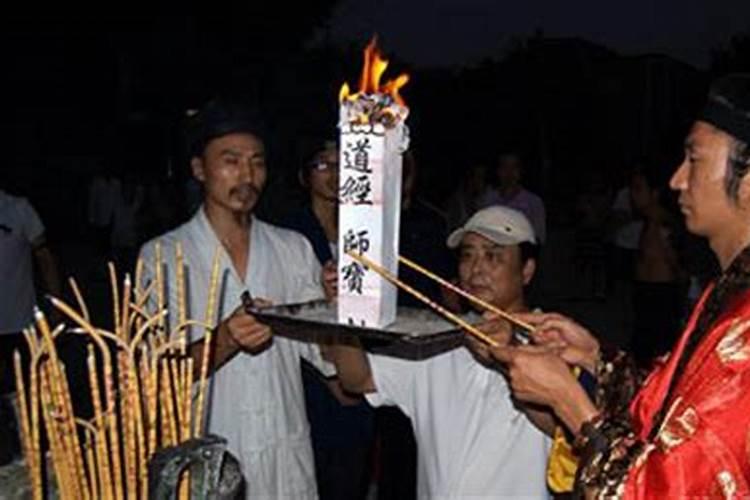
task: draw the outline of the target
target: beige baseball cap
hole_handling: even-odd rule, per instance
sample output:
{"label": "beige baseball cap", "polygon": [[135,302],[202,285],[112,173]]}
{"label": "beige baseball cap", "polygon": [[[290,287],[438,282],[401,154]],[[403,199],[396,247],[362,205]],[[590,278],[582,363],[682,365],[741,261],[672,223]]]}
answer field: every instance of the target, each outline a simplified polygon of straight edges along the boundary
{"label": "beige baseball cap", "polygon": [[452,232],[446,241],[449,248],[455,248],[459,246],[465,234],[471,232],[479,234],[500,245],[514,245],[526,242],[536,244],[536,239],[534,231],[528,219],[522,212],[503,206],[492,206],[478,211],[461,227]]}

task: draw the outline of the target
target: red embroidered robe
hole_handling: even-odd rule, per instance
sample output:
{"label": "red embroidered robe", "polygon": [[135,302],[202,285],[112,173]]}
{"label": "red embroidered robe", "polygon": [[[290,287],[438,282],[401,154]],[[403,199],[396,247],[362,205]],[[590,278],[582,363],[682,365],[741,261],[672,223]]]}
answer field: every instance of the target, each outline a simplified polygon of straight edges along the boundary
{"label": "red embroidered robe", "polygon": [[651,373],[631,404],[630,409],[635,437],[648,444],[629,469],[621,493],[627,498],[639,499],[646,498],[662,499],[691,497],[750,498],[750,290],[743,291],[731,299],[700,343],[687,364],[680,380],[667,404],[668,411],[654,440],[648,441],[657,414],[667,393],[677,363],[710,293],[709,288],[695,308],[683,333],[671,355]]}

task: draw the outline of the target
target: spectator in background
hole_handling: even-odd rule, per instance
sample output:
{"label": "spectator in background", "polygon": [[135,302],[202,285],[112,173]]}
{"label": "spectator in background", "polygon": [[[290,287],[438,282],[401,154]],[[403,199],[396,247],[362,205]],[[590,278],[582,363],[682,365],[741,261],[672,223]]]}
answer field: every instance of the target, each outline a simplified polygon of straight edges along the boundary
{"label": "spectator in background", "polygon": [[[374,411],[362,397],[344,393],[337,381],[322,377],[319,371],[302,359],[302,373],[308,418],[310,422],[318,491],[321,500],[355,500],[365,498],[370,476],[369,472],[370,458],[374,436]],[[303,166],[299,172],[299,182],[309,195],[309,201],[300,209],[289,215],[283,226],[300,232],[308,239],[319,262],[335,269],[338,235],[338,150],[334,141],[324,141],[320,140],[301,146]]]}
{"label": "spectator in background", "polygon": [[469,168],[468,173],[459,180],[459,185],[456,191],[450,197],[446,205],[446,213],[448,229],[452,230],[463,225],[473,213],[477,211],[479,197],[484,193],[486,186],[487,169],[485,165],[481,164],[475,164]]}
{"label": "spectator in background", "polygon": [[[0,189],[0,291],[0,396],[14,391],[15,387],[12,362],[14,351],[18,349],[22,354],[26,354],[26,347],[22,332],[33,320],[33,310],[36,300],[32,260],[35,262],[37,272],[46,292],[61,297],[61,283],[55,259],[46,242],[45,229],[37,213],[25,198],[12,196]],[[0,465],[9,462],[17,450],[17,436],[11,412],[7,412],[7,407],[0,409]],[[5,400],[0,397],[0,405],[5,405]]]}
{"label": "spectator in background", "polygon": [[335,141],[322,141],[310,140],[311,144],[304,144],[300,147],[303,166],[298,171],[298,181],[309,197],[302,208],[287,215],[285,226],[298,231],[305,235],[312,245],[319,262],[324,265],[336,259],[338,236],[338,150]]}
{"label": "spectator in background", "polygon": [[140,242],[139,225],[139,213],[143,204],[144,196],[143,187],[132,179],[127,179],[123,184],[118,197],[114,200],[113,209],[111,237],[111,245],[115,262],[120,269],[133,269]]}
{"label": "spectator in background", "polygon": [[[445,221],[439,212],[417,197],[418,164],[411,149],[403,155],[403,171],[399,250],[400,254],[415,261],[441,276],[449,279],[455,268],[453,255],[444,245],[447,232]],[[399,277],[437,302],[445,302],[441,287],[432,280],[409,268],[403,266],[399,267]],[[409,294],[399,290],[398,301],[399,305],[413,307],[424,307],[423,303],[415,299]]]}
{"label": "spectator in background", "polygon": [[685,276],[673,244],[679,232],[678,218],[668,209],[664,198],[667,181],[656,176],[653,170],[635,172],[631,179],[630,190],[633,209],[643,218],[636,259],[633,301],[635,323],[631,344],[632,355],[639,364],[646,367],[658,356],[666,353],[674,344],[680,328],[680,322],[684,315],[685,298],[687,289]]}
{"label": "spectator in background", "polygon": [[524,165],[520,154],[513,151],[501,153],[498,157],[492,184],[486,188],[478,203],[478,209],[494,205],[503,205],[520,211],[526,215],[534,228],[540,246],[546,241],[546,216],[544,203],[539,196],[525,189],[522,184]]}
{"label": "spectator in background", "polygon": [[93,233],[95,244],[103,255],[108,256],[110,252],[111,235],[114,211],[116,202],[120,197],[121,187],[120,181],[108,169],[103,172],[96,174],[89,188],[88,211],[88,221]]}
{"label": "spectator in background", "polygon": [[630,188],[631,180],[635,172],[644,170],[646,162],[640,161],[635,163],[635,168],[628,170],[624,180],[624,185],[616,193],[612,204],[610,220],[611,224],[613,251],[611,271],[612,284],[631,284],[634,274],[635,260],[641,232],[643,228],[643,220],[633,208]]}
{"label": "spectator in background", "polygon": [[[152,179],[145,183],[143,208],[139,222],[142,239],[148,239],[162,233],[182,221],[179,208],[181,192],[166,179]],[[193,217],[199,208],[188,215]]]}
{"label": "spectator in background", "polygon": [[602,173],[596,170],[592,170],[583,175],[583,184],[580,188],[576,203],[576,218],[574,260],[575,271],[577,277],[576,284],[581,298],[604,300],[607,290],[606,249],[606,242],[607,220],[611,199],[610,191]]}

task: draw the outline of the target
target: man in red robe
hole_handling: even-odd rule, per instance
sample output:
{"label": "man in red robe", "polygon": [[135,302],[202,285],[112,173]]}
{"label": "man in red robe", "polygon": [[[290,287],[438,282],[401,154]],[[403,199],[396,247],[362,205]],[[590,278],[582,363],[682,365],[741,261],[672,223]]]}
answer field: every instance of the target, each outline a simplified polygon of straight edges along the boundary
{"label": "man in red robe", "polygon": [[[506,364],[516,398],[550,407],[574,436],[581,458],[576,492],[589,498],[672,498],[699,497],[750,498],[750,174],[750,75],[732,75],[718,80],[712,87],[706,107],[693,126],[685,144],[686,156],[669,183],[677,192],[688,231],[707,238],[722,267],[722,275],[705,290],[674,349],[643,379],[624,353],[605,352],[590,333],[570,319],[554,314],[525,315],[521,318],[535,324],[535,346],[518,347],[506,346],[492,350],[496,358]],[[572,364],[596,374],[599,384],[594,402],[585,394],[569,371]]]}

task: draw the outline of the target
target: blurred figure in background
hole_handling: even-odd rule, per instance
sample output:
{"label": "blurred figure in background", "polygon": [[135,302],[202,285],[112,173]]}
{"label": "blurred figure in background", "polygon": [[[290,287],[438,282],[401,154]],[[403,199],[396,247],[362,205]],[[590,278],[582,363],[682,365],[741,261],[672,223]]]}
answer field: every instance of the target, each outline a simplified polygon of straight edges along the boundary
{"label": "blurred figure in background", "polygon": [[475,164],[469,168],[468,173],[459,180],[459,185],[456,191],[450,197],[445,207],[448,229],[452,230],[462,225],[477,210],[479,197],[482,195],[486,188],[487,168],[484,164]]}
{"label": "blurred figure in background", "polygon": [[486,188],[478,203],[478,208],[483,208],[494,205],[500,205],[513,208],[523,213],[531,222],[540,245],[546,241],[546,218],[545,205],[540,197],[524,188],[522,183],[524,167],[522,156],[516,151],[507,151],[498,155],[497,161],[494,173],[494,182]]}
{"label": "blurred figure in background", "polygon": [[[13,354],[16,349],[26,358],[26,345],[21,331],[32,323],[36,296],[34,284],[34,269],[46,292],[61,297],[61,282],[55,258],[47,245],[44,226],[35,210],[25,198],[12,196],[0,189],[0,282],[2,289],[0,293],[0,396],[15,392],[15,381],[13,367]],[[4,397],[0,397],[0,466],[8,463],[18,451],[18,437],[13,413]],[[32,260],[36,267],[32,268]]]}
{"label": "blurred figure in background", "polygon": [[[400,254],[414,261],[447,279],[453,278],[455,267],[453,255],[443,244],[448,234],[445,221],[441,214],[417,196],[417,188],[419,177],[419,166],[413,153],[410,149],[403,155],[403,172],[399,250]],[[436,302],[445,302],[443,292],[439,285],[422,274],[404,266],[399,266],[399,278],[424,293]],[[423,303],[399,289],[398,304],[402,306],[417,307],[424,307]]]}
{"label": "blurred figure in background", "polygon": [[578,298],[602,300],[606,297],[607,286],[606,251],[606,242],[607,222],[611,200],[610,191],[602,173],[597,170],[590,170],[583,177],[583,182],[576,201],[576,216],[574,262],[578,294]]}
{"label": "blurred figure in background", "polygon": [[635,266],[633,303],[635,324],[631,344],[631,351],[636,361],[643,366],[648,366],[654,358],[666,353],[674,344],[680,328],[680,322],[684,315],[685,296],[687,291],[686,278],[676,252],[674,242],[679,235],[678,219],[667,207],[664,197],[667,186],[667,179],[660,179],[652,170],[635,172],[629,184],[633,210],[643,218],[643,224],[639,239]]}
{"label": "blurred figure in background", "polygon": [[88,219],[95,245],[104,257],[109,257],[110,253],[111,233],[116,200],[120,199],[121,186],[120,181],[115,177],[110,169],[103,169],[100,173],[96,174],[89,188],[88,211]]}
{"label": "blurred figure in background", "polygon": [[139,221],[140,211],[143,205],[144,197],[144,188],[133,179],[126,179],[119,194],[114,200],[112,216],[112,226],[110,238],[113,257],[118,269],[133,269],[141,240]]}

